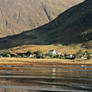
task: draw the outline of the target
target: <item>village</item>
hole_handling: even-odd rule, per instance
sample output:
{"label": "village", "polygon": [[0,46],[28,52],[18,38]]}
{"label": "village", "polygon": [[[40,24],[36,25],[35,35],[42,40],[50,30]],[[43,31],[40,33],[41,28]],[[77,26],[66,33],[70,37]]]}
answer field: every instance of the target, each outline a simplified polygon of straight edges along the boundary
{"label": "village", "polygon": [[9,51],[10,50],[7,50],[0,52],[0,58],[6,57],[10,57],[21,58],[52,58],[65,59],[90,59],[91,57],[91,55],[87,52],[89,51],[84,51],[84,52],[80,50],[76,53],[75,54],[71,54],[65,53],[64,54],[60,52],[58,52],[55,50],[50,50],[46,53],[44,53],[40,50],[32,52],[33,51],[28,51],[24,53],[17,53],[15,54]]}

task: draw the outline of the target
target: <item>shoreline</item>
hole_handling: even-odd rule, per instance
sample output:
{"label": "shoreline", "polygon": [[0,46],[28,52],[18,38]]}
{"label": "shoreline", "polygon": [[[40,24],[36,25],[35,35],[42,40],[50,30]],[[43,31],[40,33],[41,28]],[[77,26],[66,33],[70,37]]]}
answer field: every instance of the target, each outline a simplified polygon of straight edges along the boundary
{"label": "shoreline", "polygon": [[67,65],[92,65],[92,60],[76,60],[62,59],[39,59],[25,58],[0,58],[0,65],[24,65],[28,64],[26,65],[30,64],[34,65],[37,64],[46,65],[44,64],[48,65],[48,64],[52,65],[56,64],[54,65],[62,65],[60,64]]}

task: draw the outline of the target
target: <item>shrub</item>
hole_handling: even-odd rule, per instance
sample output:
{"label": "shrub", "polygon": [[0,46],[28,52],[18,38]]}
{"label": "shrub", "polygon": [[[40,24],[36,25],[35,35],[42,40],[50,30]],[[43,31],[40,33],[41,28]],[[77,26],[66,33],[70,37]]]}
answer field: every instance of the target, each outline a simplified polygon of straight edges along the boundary
{"label": "shrub", "polygon": [[90,59],[92,57],[89,55],[88,54],[87,59]]}
{"label": "shrub", "polygon": [[28,51],[24,54],[27,56],[31,56],[29,55],[32,54],[32,51]]}
{"label": "shrub", "polygon": [[45,56],[50,56],[48,57],[53,58],[54,56],[55,55],[48,54]]}
{"label": "shrub", "polygon": [[4,55],[7,57],[11,57],[11,54],[7,53],[9,54]]}
{"label": "shrub", "polygon": [[58,55],[54,55],[53,58],[60,58],[60,56]]}
{"label": "shrub", "polygon": [[1,53],[2,57],[11,57],[11,53],[12,54],[9,50],[3,50]]}
{"label": "shrub", "polygon": [[39,51],[34,52],[36,58],[45,58],[45,56],[42,51],[39,50]]}

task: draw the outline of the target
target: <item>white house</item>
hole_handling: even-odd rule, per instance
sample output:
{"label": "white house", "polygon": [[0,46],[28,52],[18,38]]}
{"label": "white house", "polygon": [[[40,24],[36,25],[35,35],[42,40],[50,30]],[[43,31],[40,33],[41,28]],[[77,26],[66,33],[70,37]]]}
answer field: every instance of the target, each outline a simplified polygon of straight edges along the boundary
{"label": "white house", "polygon": [[56,55],[61,55],[61,52],[56,52]]}
{"label": "white house", "polygon": [[58,53],[54,50],[50,50],[48,53],[52,55],[56,55]]}
{"label": "white house", "polygon": [[29,57],[32,58],[35,56],[31,54],[30,55]]}
{"label": "white house", "polygon": [[61,52],[57,52],[54,50],[50,50],[48,53],[51,55],[61,55]]}
{"label": "white house", "polygon": [[71,54],[69,55],[71,58],[75,56]]}

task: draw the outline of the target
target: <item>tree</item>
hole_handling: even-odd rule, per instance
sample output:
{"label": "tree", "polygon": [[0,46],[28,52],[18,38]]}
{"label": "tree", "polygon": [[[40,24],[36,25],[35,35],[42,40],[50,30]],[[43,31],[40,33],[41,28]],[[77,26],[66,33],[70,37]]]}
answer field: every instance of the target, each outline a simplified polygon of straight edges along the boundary
{"label": "tree", "polygon": [[82,50],[79,50],[76,54],[76,58],[81,58],[82,55],[83,57],[84,52],[83,54]]}
{"label": "tree", "polygon": [[24,54],[29,57],[30,55],[31,53],[32,55],[32,51],[28,51]]}
{"label": "tree", "polygon": [[45,56],[42,51],[38,50],[39,51],[36,51],[33,53],[37,55],[34,57],[39,58],[44,58]]}
{"label": "tree", "polygon": [[2,56],[5,57],[11,57],[12,52],[11,54],[10,50],[3,50],[1,53]]}

